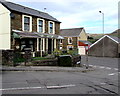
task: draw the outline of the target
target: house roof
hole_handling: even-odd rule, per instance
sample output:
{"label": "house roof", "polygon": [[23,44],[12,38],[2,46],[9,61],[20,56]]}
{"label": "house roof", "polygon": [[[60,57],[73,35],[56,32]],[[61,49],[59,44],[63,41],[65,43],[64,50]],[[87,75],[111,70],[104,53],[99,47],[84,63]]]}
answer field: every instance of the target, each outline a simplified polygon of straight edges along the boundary
{"label": "house roof", "polygon": [[91,45],[92,43],[88,41],[80,40],[79,41],[84,43],[85,44]]}
{"label": "house roof", "polygon": [[106,37],[107,37],[117,43],[120,43],[120,38],[113,36],[105,35],[102,37],[90,46],[90,48],[93,46]]}
{"label": "house roof", "polygon": [[60,35],[64,37],[78,37],[83,29],[84,28],[74,28],[70,29],[61,29],[60,31]]}
{"label": "house roof", "polygon": [[1,3],[7,8],[11,11],[15,11],[26,14],[39,17],[50,20],[57,22],[61,23],[60,22],[59,20],[58,22],[58,20],[47,13],[43,12],[30,8],[17,4],[10,2],[5,1],[7,2],[3,1],[5,0],[0,0],[0,4]]}

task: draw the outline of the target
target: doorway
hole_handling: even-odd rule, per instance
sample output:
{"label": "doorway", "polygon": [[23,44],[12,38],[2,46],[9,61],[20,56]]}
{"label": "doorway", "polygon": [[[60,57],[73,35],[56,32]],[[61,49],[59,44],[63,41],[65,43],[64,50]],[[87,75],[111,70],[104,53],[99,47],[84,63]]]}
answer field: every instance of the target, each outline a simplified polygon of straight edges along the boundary
{"label": "doorway", "polygon": [[52,39],[48,39],[48,54],[51,54],[52,52]]}

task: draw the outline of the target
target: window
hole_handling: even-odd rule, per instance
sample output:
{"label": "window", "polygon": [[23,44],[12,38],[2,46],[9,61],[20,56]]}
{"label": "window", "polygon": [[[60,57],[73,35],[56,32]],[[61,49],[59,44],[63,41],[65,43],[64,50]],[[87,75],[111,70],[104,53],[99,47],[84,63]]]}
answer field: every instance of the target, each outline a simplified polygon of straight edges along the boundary
{"label": "window", "polygon": [[23,31],[32,31],[32,17],[30,16],[23,15],[23,22],[22,20],[23,24],[23,27],[22,25],[23,29],[22,27]]}
{"label": "window", "polygon": [[37,31],[40,32],[44,32],[44,20],[42,19],[37,19]]}
{"label": "window", "polygon": [[28,17],[24,17],[24,31],[29,31],[30,29],[30,18]]}
{"label": "window", "polygon": [[31,48],[31,51],[34,51],[34,40],[30,40],[24,39],[25,40],[21,40],[21,51],[24,51],[25,48]]}
{"label": "window", "polygon": [[72,37],[70,38],[68,38],[68,44],[72,44]]}
{"label": "window", "polygon": [[73,50],[73,46],[67,46],[68,50]]}
{"label": "window", "polygon": [[49,25],[49,33],[54,34],[55,29],[54,28],[54,22],[51,22],[50,20]]}
{"label": "window", "polygon": [[60,44],[64,43],[63,42],[61,38],[60,40]]}

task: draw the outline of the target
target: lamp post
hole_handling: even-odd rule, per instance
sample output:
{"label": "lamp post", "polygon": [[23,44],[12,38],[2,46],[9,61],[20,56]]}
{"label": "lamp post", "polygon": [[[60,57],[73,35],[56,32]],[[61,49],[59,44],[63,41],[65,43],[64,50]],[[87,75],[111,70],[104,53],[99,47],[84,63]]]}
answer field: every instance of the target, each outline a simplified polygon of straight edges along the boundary
{"label": "lamp post", "polygon": [[[103,36],[104,34],[104,13],[101,11],[98,12],[102,14],[102,24]],[[104,58],[104,38],[103,40],[103,54],[102,54]]]}

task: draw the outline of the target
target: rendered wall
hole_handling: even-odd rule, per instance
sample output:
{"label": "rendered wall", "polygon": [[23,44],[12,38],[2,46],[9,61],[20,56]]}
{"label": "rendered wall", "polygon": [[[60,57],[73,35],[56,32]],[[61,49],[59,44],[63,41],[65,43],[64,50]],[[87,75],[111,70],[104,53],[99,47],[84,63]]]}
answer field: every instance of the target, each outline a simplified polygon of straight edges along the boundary
{"label": "rendered wall", "polygon": [[79,40],[82,40],[87,41],[87,33],[86,35],[85,30],[82,30],[81,34],[80,32],[80,36]]}
{"label": "rendered wall", "polygon": [[0,49],[10,49],[11,47],[11,43],[10,45],[11,40],[10,29],[11,31],[10,24],[10,11],[1,4],[0,5]]}
{"label": "rendered wall", "polygon": [[[94,56],[107,57],[118,57],[118,44],[112,40],[107,37],[106,36],[103,41],[103,38],[102,40],[101,40],[89,49],[89,54],[90,56]],[[103,42],[104,41],[104,48],[103,46]],[[104,53],[104,54],[103,55],[103,53]]]}

